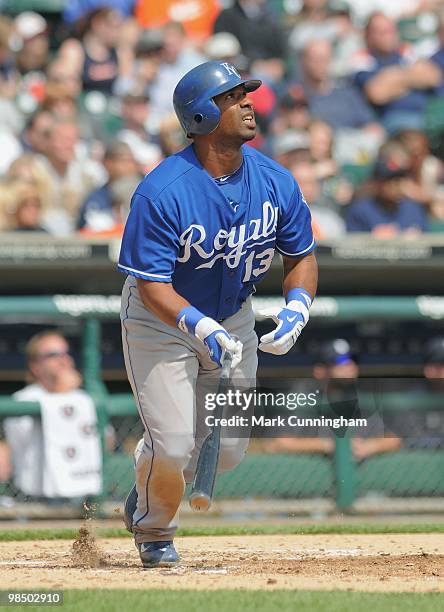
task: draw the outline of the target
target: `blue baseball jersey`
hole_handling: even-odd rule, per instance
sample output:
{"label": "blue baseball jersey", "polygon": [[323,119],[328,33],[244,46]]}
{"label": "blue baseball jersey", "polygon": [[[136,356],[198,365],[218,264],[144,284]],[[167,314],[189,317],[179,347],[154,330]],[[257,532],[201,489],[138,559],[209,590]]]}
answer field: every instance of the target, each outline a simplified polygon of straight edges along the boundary
{"label": "blue baseball jersey", "polygon": [[122,242],[118,268],[121,272],[150,281],[171,283],[177,292],[206,315],[220,321],[236,313],[270,267],[275,250],[289,257],[301,258],[316,248],[312,232],[310,211],[296,182],[290,172],[272,160],[248,146],[242,146],[243,161],[240,173],[236,173],[235,202],[201,165],[192,145],[169,157],[143,179],[133,196]]}

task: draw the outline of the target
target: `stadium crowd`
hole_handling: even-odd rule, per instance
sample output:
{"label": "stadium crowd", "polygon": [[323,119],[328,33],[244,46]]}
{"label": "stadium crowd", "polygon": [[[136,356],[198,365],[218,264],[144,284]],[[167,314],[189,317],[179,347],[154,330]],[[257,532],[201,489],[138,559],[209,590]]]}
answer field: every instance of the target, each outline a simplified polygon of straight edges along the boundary
{"label": "stadium crowd", "polygon": [[5,10],[0,19],[0,231],[41,231],[57,236],[118,237],[122,232],[131,196],[140,178],[168,155],[188,144],[171,107],[174,86],[185,72],[210,58],[233,62],[241,72],[263,79],[263,86],[252,95],[259,127],[255,140],[249,143],[287,167],[299,182],[312,211],[316,238],[336,238],[351,232],[372,232],[376,237],[414,236],[427,231],[444,231],[444,3],[440,0],[405,0],[387,3],[380,0],[192,0],[152,2],[145,0],[79,0],[67,3],[64,12],[35,13],[29,0],[29,9],[18,14]]}

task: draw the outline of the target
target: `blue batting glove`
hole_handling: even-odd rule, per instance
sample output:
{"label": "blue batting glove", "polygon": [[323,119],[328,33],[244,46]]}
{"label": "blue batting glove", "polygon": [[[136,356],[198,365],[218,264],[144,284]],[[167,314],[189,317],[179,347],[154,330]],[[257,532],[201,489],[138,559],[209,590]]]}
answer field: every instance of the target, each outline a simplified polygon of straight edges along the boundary
{"label": "blue batting glove", "polygon": [[271,332],[260,337],[260,343],[258,348],[264,352],[280,355],[287,353],[293,346],[309,319],[309,309],[312,303],[312,298],[308,292],[302,288],[293,288],[288,293],[286,307],[282,309],[276,308],[265,309],[259,312],[262,316],[273,318],[278,326]]}
{"label": "blue batting glove", "polygon": [[243,346],[240,341],[235,341],[225,329],[213,319],[206,316],[197,309],[192,306],[188,306],[181,310],[178,315],[176,320],[178,328],[188,334],[193,335],[206,345],[211,360],[221,367],[223,358],[225,351],[230,352],[233,356],[231,368],[235,368],[240,362],[242,358],[242,350]]}

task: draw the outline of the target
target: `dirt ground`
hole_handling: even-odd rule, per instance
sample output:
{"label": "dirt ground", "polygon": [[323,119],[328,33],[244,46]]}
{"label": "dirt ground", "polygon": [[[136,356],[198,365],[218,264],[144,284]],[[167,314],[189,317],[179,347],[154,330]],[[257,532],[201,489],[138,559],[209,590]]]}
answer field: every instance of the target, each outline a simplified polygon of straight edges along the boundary
{"label": "dirt ground", "polygon": [[70,540],[14,542],[0,542],[0,589],[35,588],[61,589],[68,588],[119,588],[220,589],[230,588],[267,589],[314,589],[360,591],[375,591],[444,592],[444,534],[378,535],[303,535],[192,537],[178,538],[176,543],[183,560],[176,568],[142,570],[132,539],[94,539],[83,532],[83,540],[74,547]]}

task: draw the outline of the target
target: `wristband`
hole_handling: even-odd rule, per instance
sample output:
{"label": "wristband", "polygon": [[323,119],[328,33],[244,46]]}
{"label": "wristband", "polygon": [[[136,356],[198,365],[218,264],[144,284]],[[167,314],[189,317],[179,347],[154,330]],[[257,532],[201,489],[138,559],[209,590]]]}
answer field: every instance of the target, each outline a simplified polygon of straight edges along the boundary
{"label": "wristband", "polygon": [[287,304],[292,301],[301,301],[305,304],[307,308],[310,308],[312,304],[312,297],[306,289],[302,288],[293,288],[289,290],[289,291],[286,297],[286,302]]}
{"label": "wristband", "polygon": [[176,323],[179,329],[189,334],[195,335],[195,331],[197,323],[206,316],[204,314],[194,307],[190,305],[182,309],[178,314],[176,318]]}

